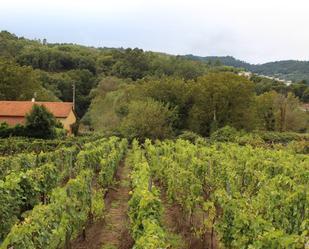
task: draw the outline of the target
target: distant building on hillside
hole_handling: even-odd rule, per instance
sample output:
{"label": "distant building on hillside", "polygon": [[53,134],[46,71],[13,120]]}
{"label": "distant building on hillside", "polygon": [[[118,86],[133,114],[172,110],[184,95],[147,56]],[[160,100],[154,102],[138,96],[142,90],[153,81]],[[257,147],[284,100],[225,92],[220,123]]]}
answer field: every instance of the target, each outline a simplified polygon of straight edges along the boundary
{"label": "distant building on hillside", "polygon": [[281,79],[277,77],[275,77],[264,75],[257,75],[260,77],[268,79],[277,81],[283,83],[288,86],[292,84],[292,81],[290,80]]}
{"label": "distant building on hillside", "polygon": [[19,124],[25,124],[25,118],[26,114],[30,112],[34,104],[41,105],[45,106],[56,118],[58,120],[62,123],[65,129],[71,134],[72,132],[72,125],[76,123],[77,117],[74,111],[73,107],[73,103],[69,102],[36,102],[34,100],[30,101],[0,101],[0,123],[6,122],[8,125],[13,126]]}
{"label": "distant building on hillside", "polygon": [[239,76],[243,76],[249,78],[251,78],[252,74],[251,72],[242,71],[238,73]]}

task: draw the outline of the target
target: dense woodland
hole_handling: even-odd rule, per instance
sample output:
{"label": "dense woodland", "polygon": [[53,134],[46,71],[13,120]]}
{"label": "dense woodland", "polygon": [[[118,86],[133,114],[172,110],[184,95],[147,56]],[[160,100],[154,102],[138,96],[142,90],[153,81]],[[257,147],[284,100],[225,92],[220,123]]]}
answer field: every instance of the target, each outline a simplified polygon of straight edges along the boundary
{"label": "dense woodland", "polygon": [[31,40],[3,31],[0,35],[0,100],[30,100],[34,95],[37,100],[50,101],[72,101],[72,86],[76,85],[76,111],[82,123],[91,129],[129,137],[152,138],[166,138],[181,134],[185,131],[192,131],[204,136],[208,136],[219,128],[228,125],[240,130],[253,131],[253,130],[306,132],[308,128],[308,114],[301,109],[301,101],[309,102],[309,87],[304,81],[287,86],[279,82],[254,75],[250,80],[237,74],[241,69],[223,65],[219,62],[205,62],[183,57],[151,52],[146,52],[140,49],[106,48],[98,48],[88,47],[72,44],[52,44],[45,40]]}
{"label": "dense woodland", "polygon": [[191,55],[186,55],[185,57],[195,60],[210,63],[222,64],[235,67],[242,68],[255,73],[277,77],[281,79],[290,80],[296,82],[306,81],[309,85],[309,62],[307,61],[289,60],[270,62],[262,64],[251,64],[244,61],[238,60],[231,56],[208,56],[204,57]]}

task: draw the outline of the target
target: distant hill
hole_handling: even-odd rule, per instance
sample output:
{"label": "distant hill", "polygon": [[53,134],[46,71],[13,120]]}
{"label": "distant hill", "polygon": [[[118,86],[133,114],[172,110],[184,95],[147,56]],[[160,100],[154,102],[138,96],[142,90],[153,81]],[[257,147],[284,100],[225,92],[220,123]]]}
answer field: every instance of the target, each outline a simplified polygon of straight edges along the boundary
{"label": "distant hill", "polygon": [[234,68],[226,66],[214,66],[201,62],[183,57],[148,51],[136,48],[130,49],[101,47],[101,48],[90,47],[74,44],[49,43],[46,39],[38,40],[33,40],[17,36],[7,31],[0,31],[0,100],[30,100],[36,92],[36,99],[42,101],[52,101],[56,99],[64,101],[72,101],[73,91],[72,85],[75,85],[76,107],[75,111],[80,118],[85,114],[92,100],[91,90],[95,88],[98,82],[108,76],[112,76],[129,81],[136,81],[148,77],[155,77],[168,76],[190,80],[203,75],[210,71],[238,71]]}
{"label": "distant hill", "polygon": [[236,67],[245,69],[252,72],[265,75],[272,76],[287,80],[291,80],[294,82],[298,82],[304,80],[306,80],[309,85],[309,61],[305,61],[289,60],[272,62],[261,64],[251,64],[244,61],[238,60],[231,56],[210,56],[204,57],[192,55],[186,55],[184,56],[193,60],[201,61],[206,62],[212,64],[216,64],[220,63],[224,65]]}

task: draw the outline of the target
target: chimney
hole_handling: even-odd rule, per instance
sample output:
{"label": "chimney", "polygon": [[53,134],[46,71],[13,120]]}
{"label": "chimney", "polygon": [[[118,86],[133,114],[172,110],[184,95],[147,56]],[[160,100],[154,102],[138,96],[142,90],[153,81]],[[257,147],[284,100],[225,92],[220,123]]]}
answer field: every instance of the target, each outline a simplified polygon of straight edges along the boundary
{"label": "chimney", "polygon": [[38,93],[34,92],[33,97],[31,100],[31,102],[35,102],[35,97],[36,99],[37,94]]}

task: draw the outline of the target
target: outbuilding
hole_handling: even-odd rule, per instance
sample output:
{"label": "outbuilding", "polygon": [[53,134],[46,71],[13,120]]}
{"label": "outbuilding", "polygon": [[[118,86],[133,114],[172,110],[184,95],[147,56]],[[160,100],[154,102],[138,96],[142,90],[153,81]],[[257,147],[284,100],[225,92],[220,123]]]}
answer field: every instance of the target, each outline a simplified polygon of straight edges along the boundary
{"label": "outbuilding", "polygon": [[33,100],[31,101],[0,101],[0,123],[6,122],[9,126],[14,126],[18,124],[24,124],[25,120],[26,114],[30,112],[34,104],[35,105],[42,105],[46,107],[56,118],[58,120],[62,123],[64,127],[68,132],[70,134],[72,134],[72,125],[76,123],[77,117],[74,111],[73,104],[72,102],[37,102]]}

